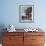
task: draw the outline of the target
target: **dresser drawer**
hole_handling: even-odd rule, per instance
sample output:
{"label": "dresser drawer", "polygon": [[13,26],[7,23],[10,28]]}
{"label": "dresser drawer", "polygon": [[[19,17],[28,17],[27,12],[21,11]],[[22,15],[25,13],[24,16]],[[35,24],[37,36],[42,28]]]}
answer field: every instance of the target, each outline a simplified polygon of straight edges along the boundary
{"label": "dresser drawer", "polygon": [[32,44],[32,46],[44,46],[44,44]]}
{"label": "dresser drawer", "polygon": [[44,42],[44,36],[32,36],[32,43],[35,44],[43,44]]}
{"label": "dresser drawer", "polygon": [[12,43],[5,44],[7,43],[4,44],[3,42],[2,46],[23,46],[23,45],[22,41],[21,43],[13,43],[11,44]]}
{"label": "dresser drawer", "polygon": [[8,36],[23,36],[23,32],[4,32],[3,35]]}
{"label": "dresser drawer", "polygon": [[43,32],[26,32],[25,31],[24,36],[32,36],[30,35],[35,36],[42,36],[40,35],[44,36],[45,33]]}
{"label": "dresser drawer", "polygon": [[7,43],[5,44],[10,43],[14,43],[18,41],[20,42],[23,41],[23,36],[4,36],[3,39],[3,43]]}

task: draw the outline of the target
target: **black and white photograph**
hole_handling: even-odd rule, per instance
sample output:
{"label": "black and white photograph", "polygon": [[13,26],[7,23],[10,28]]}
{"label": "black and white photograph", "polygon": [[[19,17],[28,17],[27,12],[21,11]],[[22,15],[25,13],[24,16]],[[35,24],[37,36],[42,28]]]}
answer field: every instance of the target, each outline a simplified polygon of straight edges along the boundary
{"label": "black and white photograph", "polygon": [[20,5],[19,8],[19,16],[20,20],[19,18],[20,22],[33,22],[34,20],[34,5]]}

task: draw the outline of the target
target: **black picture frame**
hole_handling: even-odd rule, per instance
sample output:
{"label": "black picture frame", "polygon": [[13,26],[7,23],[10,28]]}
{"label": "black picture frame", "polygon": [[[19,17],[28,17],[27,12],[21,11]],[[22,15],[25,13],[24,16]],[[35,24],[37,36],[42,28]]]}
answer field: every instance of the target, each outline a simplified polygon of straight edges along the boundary
{"label": "black picture frame", "polygon": [[33,23],[34,21],[34,5],[19,5],[19,22],[22,23]]}

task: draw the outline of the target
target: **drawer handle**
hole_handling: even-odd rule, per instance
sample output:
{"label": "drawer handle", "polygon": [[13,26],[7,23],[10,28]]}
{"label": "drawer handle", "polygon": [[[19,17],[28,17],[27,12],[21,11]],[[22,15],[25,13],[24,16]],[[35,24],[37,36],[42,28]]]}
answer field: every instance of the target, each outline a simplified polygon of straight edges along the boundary
{"label": "drawer handle", "polygon": [[13,40],[11,38],[8,39]]}
{"label": "drawer handle", "polygon": [[31,40],[35,40],[37,39],[33,39]]}
{"label": "drawer handle", "polygon": [[11,40],[13,40],[13,38],[8,38]]}

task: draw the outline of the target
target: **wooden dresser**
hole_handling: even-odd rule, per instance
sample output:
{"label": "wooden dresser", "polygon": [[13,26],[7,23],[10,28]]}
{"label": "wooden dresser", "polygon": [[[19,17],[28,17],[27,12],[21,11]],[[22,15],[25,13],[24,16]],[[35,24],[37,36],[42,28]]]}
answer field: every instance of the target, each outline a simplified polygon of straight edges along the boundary
{"label": "wooden dresser", "polygon": [[2,45],[5,46],[44,46],[44,40],[45,42],[44,38],[45,39],[44,35],[45,37],[44,33],[45,34],[44,32],[3,32],[3,40]]}

